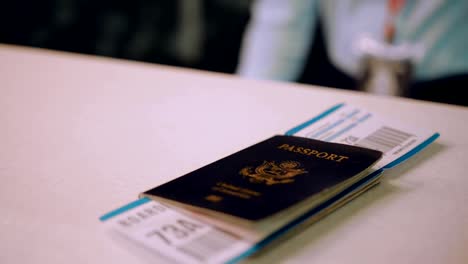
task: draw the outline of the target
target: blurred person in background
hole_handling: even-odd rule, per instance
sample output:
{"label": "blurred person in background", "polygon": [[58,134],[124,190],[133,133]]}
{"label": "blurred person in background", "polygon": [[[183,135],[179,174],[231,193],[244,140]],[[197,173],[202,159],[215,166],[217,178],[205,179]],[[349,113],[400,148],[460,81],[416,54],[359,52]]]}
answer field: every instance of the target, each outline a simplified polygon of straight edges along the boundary
{"label": "blurred person in background", "polygon": [[250,21],[243,37],[238,66],[236,71],[239,75],[250,78],[286,81],[297,81],[304,71],[310,50],[313,44],[316,24],[321,24],[324,46],[333,66],[350,78],[357,89],[380,94],[395,95],[461,105],[468,105],[468,100],[462,94],[468,85],[468,1],[460,0],[419,0],[343,0],[339,1],[299,0],[282,1],[278,0],[256,0],[252,5]]}

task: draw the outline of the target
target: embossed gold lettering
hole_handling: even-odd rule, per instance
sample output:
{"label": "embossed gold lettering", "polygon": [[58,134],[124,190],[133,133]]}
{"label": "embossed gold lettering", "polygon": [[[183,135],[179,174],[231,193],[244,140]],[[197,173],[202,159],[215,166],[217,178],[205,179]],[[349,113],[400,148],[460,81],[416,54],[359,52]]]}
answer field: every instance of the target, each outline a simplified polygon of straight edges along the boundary
{"label": "embossed gold lettering", "polygon": [[347,156],[340,155],[323,151],[320,151],[315,149],[305,148],[305,147],[286,144],[282,144],[277,147],[279,149],[292,152],[314,157],[322,159],[330,160],[336,162],[341,162],[349,159],[349,157]]}

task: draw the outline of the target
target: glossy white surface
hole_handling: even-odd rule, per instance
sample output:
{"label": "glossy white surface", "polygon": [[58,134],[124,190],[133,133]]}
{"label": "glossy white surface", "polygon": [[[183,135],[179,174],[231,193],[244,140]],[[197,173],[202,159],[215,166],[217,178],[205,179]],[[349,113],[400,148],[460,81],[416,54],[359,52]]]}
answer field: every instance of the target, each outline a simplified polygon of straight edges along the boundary
{"label": "glossy white surface", "polygon": [[383,97],[328,88],[262,81],[243,80],[233,76],[82,55],[0,45],[0,199],[0,263],[141,263],[142,259],[109,239],[97,217],[136,198],[139,192],[167,181],[275,134],[280,134],[337,103],[344,102],[361,106],[387,117],[437,130],[442,135],[435,143],[406,163],[386,173],[383,183],[329,216],[267,252],[252,263],[468,263],[468,108],[399,98]]}

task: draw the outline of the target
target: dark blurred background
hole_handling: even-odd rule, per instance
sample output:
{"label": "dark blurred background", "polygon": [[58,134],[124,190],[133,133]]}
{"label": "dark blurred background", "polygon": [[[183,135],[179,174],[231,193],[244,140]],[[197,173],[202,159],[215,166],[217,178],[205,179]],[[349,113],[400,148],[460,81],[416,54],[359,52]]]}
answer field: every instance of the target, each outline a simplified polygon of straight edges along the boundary
{"label": "dark blurred background", "polygon": [[41,0],[37,1],[21,0],[7,0],[0,9],[0,42],[58,50],[156,63],[230,73],[234,72],[237,62],[241,37],[249,17],[250,0],[238,0],[234,1],[222,0],[137,0],[133,1],[111,0]]}
{"label": "dark blurred background", "polygon": [[[28,46],[110,57],[213,71],[227,73],[234,73],[237,65],[242,36],[250,17],[250,7],[253,0],[137,0],[133,1],[87,0],[6,0],[0,10],[0,42]],[[330,64],[324,48],[320,26],[318,26],[313,48],[309,55],[315,59],[310,61],[300,82],[349,89],[350,80]]]}

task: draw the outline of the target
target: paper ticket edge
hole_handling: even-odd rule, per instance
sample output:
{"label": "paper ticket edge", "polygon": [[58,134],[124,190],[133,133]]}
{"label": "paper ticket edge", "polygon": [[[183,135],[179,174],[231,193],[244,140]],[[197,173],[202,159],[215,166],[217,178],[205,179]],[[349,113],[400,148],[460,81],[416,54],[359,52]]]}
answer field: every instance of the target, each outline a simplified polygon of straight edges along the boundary
{"label": "paper ticket edge", "polygon": [[[438,138],[440,137],[440,133],[436,132],[434,134],[424,141],[400,157],[396,159],[382,167],[383,171],[394,167],[402,163],[422,150],[434,142]],[[316,116],[286,131],[285,135],[289,135],[292,136],[302,130],[322,119],[336,111],[346,105],[345,103],[340,103],[333,106]]]}

